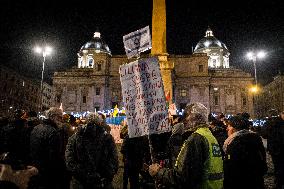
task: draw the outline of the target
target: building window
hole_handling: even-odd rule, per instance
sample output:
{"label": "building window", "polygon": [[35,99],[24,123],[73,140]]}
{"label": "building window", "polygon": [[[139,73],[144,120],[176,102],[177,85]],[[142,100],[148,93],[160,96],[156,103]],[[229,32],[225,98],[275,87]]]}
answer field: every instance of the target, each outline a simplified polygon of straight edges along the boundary
{"label": "building window", "polygon": [[95,110],[98,111],[100,110],[100,106],[95,106]]}
{"label": "building window", "polygon": [[200,96],[204,96],[205,94],[205,88],[203,87],[201,87],[197,90],[199,90],[199,94]]}
{"label": "building window", "polygon": [[114,101],[117,101],[119,98],[120,97],[119,94],[118,90],[114,89],[112,92],[112,97]]}
{"label": "building window", "polygon": [[187,96],[187,91],[185,89],[181,89],[180,92],[180,96],[183,97]]}
{"label": "building window", "polygon": [[60,103],[61,99],[61,95],[57,95],[56,100],[57,103]]}
{"label": "building window", "polygon": [[86,96],[83,96],[83,103],[86,103]]}
{"label": "building window", "polygon": [[115,90],[113,90],[112,93],[112,97],[114,97],[118,95],[117,91]]}
{"label": "building window", "polygon": [[93,65],[93,58],[90,58],[89,61],[89,67],[92,67]]}
{"label": "building window", "polygon": [[217,106],[219,105],[219,97],[218,96],[214,96],[214,105]]}
{"label": "building window", "polygon": [[213,64],[213,67],[216,67],[216,59],[214,59],[212,60]]}
{"label": "building window", "polygon": [[98,64],[97,70],[100,71],[101,71],[101,64]]}
{"label": "building window", "polygon": [[242,97],[242,105],[245,106],[247,105],[247,99],[244,97]]}
{"label": "building window", "polygon": [[203,72],[203,65],[199,65],[198,70],[199,68],[199,72]]}
{"label": "building window", "polygon": [[96,94],[97,96],[100,95],[100,88],[96,88]]}

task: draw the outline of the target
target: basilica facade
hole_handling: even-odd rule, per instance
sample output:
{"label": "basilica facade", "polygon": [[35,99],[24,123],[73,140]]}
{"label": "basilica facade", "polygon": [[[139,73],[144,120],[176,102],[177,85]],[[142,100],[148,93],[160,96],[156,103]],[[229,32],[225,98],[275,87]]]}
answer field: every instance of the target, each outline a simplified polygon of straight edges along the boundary
{"label": "basilica facade", "polygon": [[[171,78],[170,86],[172,91],[171,96],[172,102],[175,103],[178,109],[183,109],[188,103],[197,102],[201,102],[212,112],[218,113],[233,114],[241,112],[247,112],[253,115],[253,97],[249,90],[253,82],[253,78],[250,74],[238,69],[230,67],[229,62],[229,51],[224,43],[217,39],[209,27],[204,36],[195,47],[193,54],[177,55],[171,54],[167,55],[167,61],[173,66],[170,70]],[[119,66],[135,60],[127,59],[126,55],[112,55],[111,51],[99,32],[95,32],[93,39],[82,46],[78,53],[78,60],[77,67],[60,72],[55,72],[53,76],[53,84],[54,96],[53,105],[59,107],[61,102],[65,112],[80,112],[111,109],[117,104],[120,109],[123,105],[119,72]],[[153,56],[149,54],[141,57],[142,58]]]}

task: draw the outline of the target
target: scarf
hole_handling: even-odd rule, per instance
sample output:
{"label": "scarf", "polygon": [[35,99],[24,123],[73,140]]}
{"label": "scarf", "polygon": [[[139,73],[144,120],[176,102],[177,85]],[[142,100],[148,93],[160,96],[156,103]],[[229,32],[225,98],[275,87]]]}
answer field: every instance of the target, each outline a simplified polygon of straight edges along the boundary
{"label": "scarf", "polygon": [[252,132],[246,129],[244,129],[239,131],[238,131],[229,136],[225,141],[223,147],[224,152],[226,153],[227,151],[227,149],[230,144],[235,138],[239,136],[244,135],[251,133]]}

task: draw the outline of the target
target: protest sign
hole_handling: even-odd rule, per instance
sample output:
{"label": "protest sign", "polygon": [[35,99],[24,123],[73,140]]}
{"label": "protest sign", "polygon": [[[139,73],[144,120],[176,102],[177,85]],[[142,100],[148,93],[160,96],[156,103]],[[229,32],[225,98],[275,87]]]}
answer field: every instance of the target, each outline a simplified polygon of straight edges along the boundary
{"label": "protest sign", "polygon": [[152,58],[144,59],[139,60],[120,66],[120,79],[122,87],[122,94],[123,98],[124,106],[126,110],[126,114],[128,125],[128,133],[130,138],[135,137],[146,135],[155,134],[159,134],[165,132],[170,131],[170,127],[168,115],[168,110],[166,106],[165,96],[163,87],[163,83],[160,71],[159,63],[157,57]]}

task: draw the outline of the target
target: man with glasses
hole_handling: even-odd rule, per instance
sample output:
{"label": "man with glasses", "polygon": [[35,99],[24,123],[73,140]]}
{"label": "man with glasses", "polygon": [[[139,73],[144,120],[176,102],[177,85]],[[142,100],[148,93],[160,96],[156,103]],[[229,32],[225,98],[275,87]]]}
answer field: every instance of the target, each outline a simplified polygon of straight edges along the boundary
{"label": "man with glasses", "polygon": [[64,160],[62,156],[61,148],[61,141],[60,137],[59,128],[62,124],[62,117],[63,113],[62,110],[56,107],[52,107],[46,111],[46,115],[47,119],[44,119],[42,123],[36,126],[33,130],[31,134],[30,143],[30,148],[32,163],[39,171],[38,176],[34,179],[35,181],[34,185],[39,188],[52,188],[54,189],[65,188],[68,186],[64,186],[65,166]]}

